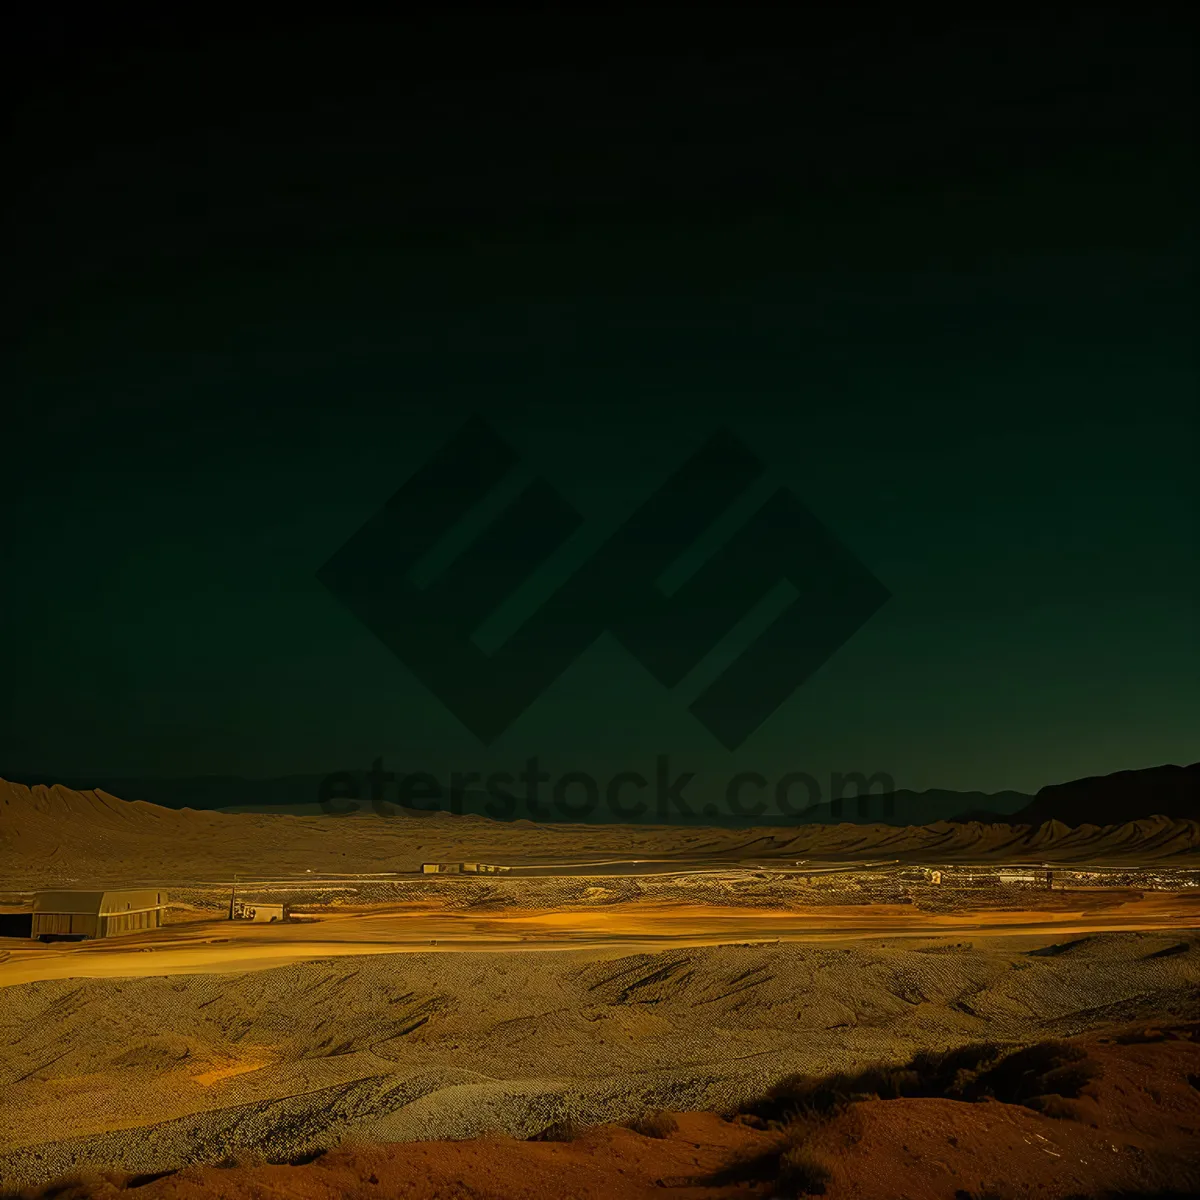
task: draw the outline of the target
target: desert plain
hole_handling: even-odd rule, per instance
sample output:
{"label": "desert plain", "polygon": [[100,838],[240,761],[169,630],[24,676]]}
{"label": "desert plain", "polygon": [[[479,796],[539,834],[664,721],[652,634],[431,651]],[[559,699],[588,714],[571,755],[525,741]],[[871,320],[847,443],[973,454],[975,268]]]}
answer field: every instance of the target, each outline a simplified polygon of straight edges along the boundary
{"label": "desert plain", "polygon": [[[304,817],[167,810],[94,792],[0,784],[0,907],[19,915],[40,886],[161,886],[170,901],[164,928],[83,943],[0,938],[0,1178],[8,1194],[171,1196],[762,1196],[807,1193],[862,1197],[1150,1194],[1193,1176],[1200,1136],[1200,879],[1197,823],[1160,817],[1113,828],[947,823],[913,828],[853,825],[746,831],[502,824],[475,817]],[[227,919],[234,896],[288,904],[289,920],[265,926]],[[496,876],[423,875],[422,863],[473,860],[508,867]],[[1013,1082],[1006,1061],[1033,1048],[1046,1059]],[[927,1060],[959,1054],[970,1064],[948,1075]],[[820,1080],[837,1099],[813,1101]]]}

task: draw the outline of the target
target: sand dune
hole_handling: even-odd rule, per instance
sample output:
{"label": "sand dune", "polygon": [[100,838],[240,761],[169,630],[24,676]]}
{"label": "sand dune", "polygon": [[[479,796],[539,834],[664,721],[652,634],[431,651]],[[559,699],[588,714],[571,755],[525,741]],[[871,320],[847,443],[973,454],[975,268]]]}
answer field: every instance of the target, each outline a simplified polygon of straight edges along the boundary
{"label": "sand dune", "polygon": [[546,861],[603,856],[836,861],[891,859],[938,861],[1003,859],[1012,861],[1146,863],[1181,859],[1200,850],[1200,822],[1153,817],[1116,826],[1066,826],[1053,820],[1038,826],[945,822],[909,827],[851,824],[745,831],[645,825],[611,826],[495,822],[486,818],[439,813],[417,816],[398,808],[395,816],[308,817],[173,810],[138,801],[128,802],[100,790],[78,791],[59,786],[27,786],[0,781],[0,872],[10,889],[68,880],[165,882],[227,878],[231,872],[264,873],[411,871],[429,859],[481,857],[493,861]]}

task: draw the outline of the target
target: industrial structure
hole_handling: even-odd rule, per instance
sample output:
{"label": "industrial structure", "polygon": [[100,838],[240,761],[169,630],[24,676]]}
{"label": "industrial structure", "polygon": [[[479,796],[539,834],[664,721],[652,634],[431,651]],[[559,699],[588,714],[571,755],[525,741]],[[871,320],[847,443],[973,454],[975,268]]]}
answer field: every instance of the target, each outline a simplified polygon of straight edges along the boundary
{"label": "industrial structure", "polygon": [[79,939],[108,937],[131,932],[162,928],[167,895],[160,890],[45,890],[34,893],[31,937],[37,939],[66,938]]}
{"label": "industrial structure", "polygon": [[939,867],[918,867],[908,868],[901,872],[901,877],[912,882],[922,882],[950,887],[965,888],[1015,887],[1049,889],[1053,887],[1053,871],[1049,868],[1036,866],[972,865],[944,864]]}
{"label": "industrial structure", "polygon": [[509,871],[510,867],[474,862],[463,862],[461,863],[424,863],[421,868],[424,874],[462,873],[469,874],[494,874],[505,873]]}
{"label": "industrial structure", "polygon": [[281,903],[277,903],[250,901],[238,901],[235,907],[234,919],[245,920],[255,923],[267,923],[286,920],[290,914],[288,905]]}

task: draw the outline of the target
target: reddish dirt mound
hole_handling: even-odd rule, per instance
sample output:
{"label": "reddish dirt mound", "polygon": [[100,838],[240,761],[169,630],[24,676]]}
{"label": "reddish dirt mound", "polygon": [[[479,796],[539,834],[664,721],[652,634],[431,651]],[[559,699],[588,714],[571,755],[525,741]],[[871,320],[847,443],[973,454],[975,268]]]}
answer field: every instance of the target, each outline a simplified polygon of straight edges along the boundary
{"label": "reddish dirt mound", "polygon": [[702,1200],[755,1195],[744,1186],[695,1187],[695,1180],[719,1169],[739,1152],[769,1149],[775,1137],[705,1113],[680,1115],[676,1132],[666,1139],[645,1137],[625,1128],[606,1126],[584,1131],[571,1142],[519,1141],[504,1137],[452,1142],[345,1145],[304,1166],[269,1165],[187,1169],[128,1190],[97,1177],[84,1180],[81,1188],[53,1193],[56,1199],[120,1196],[128,1200],[208,1200],[213,1197],[247,1200],[288,1197],[292,1200],[392,1200],[497,1200],[520,1197],[532,1200],[599,1200],[680,1197]]}
{"label": "reddish dirt mound", "polygon": [[831,1172],[827,1194],[840,1200],[884,1200],[888,1197],[952,1198],[960,1191],[970,1195],[1065,1197],[1102,1195],[1113,1188],[1135,1195],[1175,1186],[1183,1196],[1200,1183],[1200,1090],[1188,1082],[1189,1074],[1200,1081],[1200,1044],[1175,1040],[1157,1044],[1088,1046],[1089,1056],[1103,1072],[1078,1099],[1065,1102],[1059,1111],[1075,1111],[1076,1118],[1054,1118],[1018,1105],[989,1101],[966,1103],[940,1099],[912,1099],[856,1103],[829,1123],[811,1129],[806,1146]]}
{"label": "reddish dirt mound", "polygon": [[[1168,1032],[1138,1030],[1079,1042],[1100,1073],[1070,1105],[1073,1116],[1053,1117],[1021,1105],[928,1098],[859,1101],[825,1119],[805,1118],[782,1131],[753,1118],[724,1119],[710,1113],[680,1114],[676,1128],[659,1139],[610,1125],[584,1131],[569,1141],[517,1141],[502,1137],[456,1142],[344,1145],[304,1165],[241,1165],[187,1169],[151,1181],[97,1176],[42,1193],[64,1200],[80,1197],[120,1197],[124,1200],[200,1200],[207,1197],[316,1199],[402,1197],[412,1200],[599,1200],[686,1197],[696,1200],[783,1195],[774,1181],[780,1145],[796,1144],[827,1173],[825,1193],[832,1200],[947,1200],[978,1196],[1059,1198],[1104,1195],[1114,1188],[1133,1196],[1171,1187],[1181,1196],[1200,1181],[1200,1044],[1195,1026]],[[722,1172],[742,1176],[742,1181],[714,1182]]]}

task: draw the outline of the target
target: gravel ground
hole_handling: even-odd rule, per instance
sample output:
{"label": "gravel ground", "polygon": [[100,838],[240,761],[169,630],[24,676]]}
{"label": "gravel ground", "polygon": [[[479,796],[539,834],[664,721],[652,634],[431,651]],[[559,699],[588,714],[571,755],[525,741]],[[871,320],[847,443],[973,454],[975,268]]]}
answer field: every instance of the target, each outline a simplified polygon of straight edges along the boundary
{"label": "gravel ground", "polygon": [[1,1024],[0,1182],[11,1189],[95,1166],[150,1173],[249,1151],[288,1160],[343,1139],[412,1140],[467,1137],[495,1130],[525,1137],[566,1116],[585,1123],[624,1120],[648,1107],[719,1109],[791,1072],[821,1072],[904,1058],[916,1049],[983,1040],[1014,1042],[1079,1033],[1123,1022],[1200,1016],[1200,934],[1098,934],[1055,946],[1025,938],[970,944],[862,942],[845,949],[803,945],[727,946],[636,955],[462,953],[343,957],[245,974],[51,981],[5,988]]}

